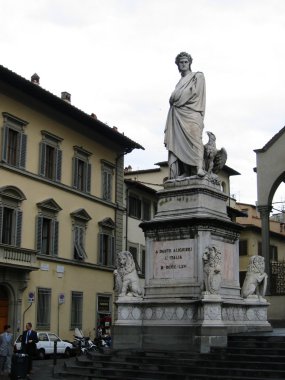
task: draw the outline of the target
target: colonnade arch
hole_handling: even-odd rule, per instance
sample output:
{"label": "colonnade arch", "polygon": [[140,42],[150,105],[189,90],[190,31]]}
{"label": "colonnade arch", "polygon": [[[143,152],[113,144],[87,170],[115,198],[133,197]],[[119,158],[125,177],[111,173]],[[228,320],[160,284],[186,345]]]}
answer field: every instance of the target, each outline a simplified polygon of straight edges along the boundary
{"label": "colonnade arch", "polygon": [[[257,208],[260,213],[261,218],[262,236],[262,254],[265,260],[265,269],[266,273],[270,274],[270,237],[269,218],[272,207],[272,203],[274,195],[280,184],[285,181],[285,126],[275,135],[272,138],[263,148],[255,150],[256,156],[256,161],[257,165],[255,170],[257,174]],[[270,291],[270,275],[268,281],[268,288]]]}

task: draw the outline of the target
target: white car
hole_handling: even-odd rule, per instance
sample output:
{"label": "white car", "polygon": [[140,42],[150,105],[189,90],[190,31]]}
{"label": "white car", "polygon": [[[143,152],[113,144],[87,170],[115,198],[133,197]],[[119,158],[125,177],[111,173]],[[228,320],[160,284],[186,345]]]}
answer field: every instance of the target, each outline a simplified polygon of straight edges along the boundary
{"label": "white car", "polygon": [[[74,350],[74,348],[72,344],[59,338],[56,334],[49,332],[37,332],[39,342],[36,344],[38,357],[41,359],[45,359],[45,356],[50,355],[54,353],[54,342],[57,341],[57,353],[65,355],[67,358],[71,355]],[[14,347],[16,352],[21,350],[22,334],[16,338]]]}

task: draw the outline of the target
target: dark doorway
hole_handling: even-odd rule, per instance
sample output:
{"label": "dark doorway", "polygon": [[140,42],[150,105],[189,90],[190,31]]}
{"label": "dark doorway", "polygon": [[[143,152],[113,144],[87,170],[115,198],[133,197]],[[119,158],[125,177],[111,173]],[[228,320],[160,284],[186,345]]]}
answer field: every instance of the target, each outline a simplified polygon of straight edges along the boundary
{"label": "dark doorway", "polygon": [[8,311],[9,305],[8,294],[6,290],[3,286],[0,286],[0,331],[1,333],[4,329],[4,327],[7,323],[8,325]]}

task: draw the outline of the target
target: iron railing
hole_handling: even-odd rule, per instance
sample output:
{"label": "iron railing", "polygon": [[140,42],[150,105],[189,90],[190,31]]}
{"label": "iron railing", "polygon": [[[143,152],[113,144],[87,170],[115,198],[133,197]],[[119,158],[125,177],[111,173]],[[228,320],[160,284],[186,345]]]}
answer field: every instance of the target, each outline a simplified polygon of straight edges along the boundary
{"label": "iron railing", "polygon": [[283,262],[271,262],[270,265],[270,270],[271,276],[270,281],[271,287],[270,285],[271,294],[274,295],[285,295],[285,261],[281,261]]}

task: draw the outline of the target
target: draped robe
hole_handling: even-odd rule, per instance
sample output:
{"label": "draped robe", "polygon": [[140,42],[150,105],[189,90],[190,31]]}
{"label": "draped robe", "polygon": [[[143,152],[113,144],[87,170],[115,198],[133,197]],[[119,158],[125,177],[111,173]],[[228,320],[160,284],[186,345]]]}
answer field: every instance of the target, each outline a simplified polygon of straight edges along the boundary
{"label": "draped robe", "polygon": [[203,159],[203,150],[202,133],[204,125],[203,122],[205,110],[205,81],[203,73],[199,72],[194,73],[190,72],[178,82],[170,98],[170,107],[167,118],[165,132],[165,137],[164,141],[166,148],[176,156],[182,163],[192,166],[201,167]]}

